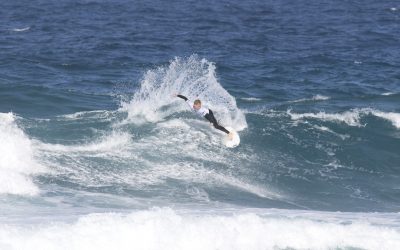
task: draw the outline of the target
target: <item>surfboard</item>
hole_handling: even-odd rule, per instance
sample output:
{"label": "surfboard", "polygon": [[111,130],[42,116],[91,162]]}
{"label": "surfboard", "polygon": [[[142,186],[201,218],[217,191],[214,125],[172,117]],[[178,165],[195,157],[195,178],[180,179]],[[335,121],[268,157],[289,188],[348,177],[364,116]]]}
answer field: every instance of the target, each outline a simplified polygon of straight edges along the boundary
{"label": "surfboard", "polygon": [[225,135],[223,139],[223,143],[226,147],[233,148],[239,145],[240,143],[240,138],[237,132],[231,127],[225,127],[229,132],[233,132],[234,134],[232,139],[229,139],[228,135]]}

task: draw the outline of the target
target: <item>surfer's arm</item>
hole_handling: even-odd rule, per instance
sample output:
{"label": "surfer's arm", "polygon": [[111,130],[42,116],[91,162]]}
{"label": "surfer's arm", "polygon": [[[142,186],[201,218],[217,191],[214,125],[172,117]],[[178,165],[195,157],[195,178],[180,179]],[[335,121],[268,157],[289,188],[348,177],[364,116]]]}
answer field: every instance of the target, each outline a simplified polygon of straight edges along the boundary
{"label": "surfer's arm", "polygon": [[175,95],[178,97],[184,100],[184,101],[188,101],[188,98],[182,95],[178,94],[179,95]]}
{"label": "surfer's arm", "polygon": [[182,95],[178,94],[175,96],[178,97],[182,99],[188,104],[189,108],[193,111],[193,103],[186,97]]}

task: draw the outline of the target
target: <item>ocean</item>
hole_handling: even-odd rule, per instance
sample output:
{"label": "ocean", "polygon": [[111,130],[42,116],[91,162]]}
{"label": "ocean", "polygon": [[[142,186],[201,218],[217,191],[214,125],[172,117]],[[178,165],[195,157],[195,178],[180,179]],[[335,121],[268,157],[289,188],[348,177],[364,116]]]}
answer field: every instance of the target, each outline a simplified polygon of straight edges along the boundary
{"label": "ocean", "polygon": [[[396,1],[259,1],[234,1],[48,0],[1,1],[0,15],[0,249],[192,249],[352,249],[400,249],[400,3]],[[237,148],[226,148],[221,141],[225,135],[191,112],[181,99],[173,96],[179,93],[193,99],[201,99],[204,106],[212,109],[220,124],[235,128],[242,139]]]}

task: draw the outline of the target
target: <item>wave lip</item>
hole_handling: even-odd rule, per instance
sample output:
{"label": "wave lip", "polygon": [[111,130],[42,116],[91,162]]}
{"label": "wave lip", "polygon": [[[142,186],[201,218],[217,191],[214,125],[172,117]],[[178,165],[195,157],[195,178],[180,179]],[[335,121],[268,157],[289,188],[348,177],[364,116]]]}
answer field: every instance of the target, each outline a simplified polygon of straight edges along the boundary
{"label": "wave lip", "polygon": [[128,112],[128,120],[135,122],[157,122],[162,120],[169,115],[177,112],[188,111],[188,106],[182,101],[172,95],[179,93],[184,95],[192,100],[197,99],[201,99],[205,106],[213,110],[221,124],[225,126],[230,126],[238,130],[242,130],[248,126],[243,112],[237,107],[235,98],[228,93],[220,84],[217,80],[215,65],[205,59],[199,59],[195,54],[186,59],[176,57],[168,66],[160,67],[146,72],[138,90],[134,95],[130,102],[123,102],[121,105],[122,110]]}
{"label": "wave lip", "polygon": [[328,213],[311,212],[304,214],[294,212],[287,214],[278,210],[270,210],[265,214],[254,211],[235,210],[231,212],[177,211],[170,208],[156,208],[148,210],[132,212],[126,215],[114,213],[84,215],[74,222],[70,223],[55,222],[30,226],[0,226],[0,245],[7,249],[94,249],[98,250],[107,249],[218,249],[340,249],[400,249],[400,233],[399,228],[379,223],[385,218],[371,218],[375,215],[352,214],[337,218],[336,214]]}
{"label": "wave lip", "polygon": [[39,191],[38,187],[32,182],[31,175],[39,173],[45,170],[35,159],[34,154],[34,149],[31,141],[17,125],[15,122],[15,115],[12,113],[0,113],[0,162],[0,194],[30,195],[36,195]]}

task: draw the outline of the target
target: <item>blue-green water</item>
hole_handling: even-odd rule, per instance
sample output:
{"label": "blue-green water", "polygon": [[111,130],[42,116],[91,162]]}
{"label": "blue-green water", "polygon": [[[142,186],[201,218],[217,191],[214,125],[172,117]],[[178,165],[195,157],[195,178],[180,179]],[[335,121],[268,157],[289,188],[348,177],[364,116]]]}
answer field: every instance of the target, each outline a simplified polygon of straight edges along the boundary
{"label": "blue-green water", "polygon": [[[0,249],[397,249],[400,245],[399,215],[400,201],[400,37],[399,33],[400,5],[395,1],[378,2],[316,1],[307,2],[255,1],[201,1],[117,1],[21,1],[0,4]],[[181,93],[193,99],[200,98],[205,106],[212,109],[220,123],[238,129],[242,144],[233,149],[226,148],[221,141],[224,135],[190,112],[183,101],[172,96]]]}

